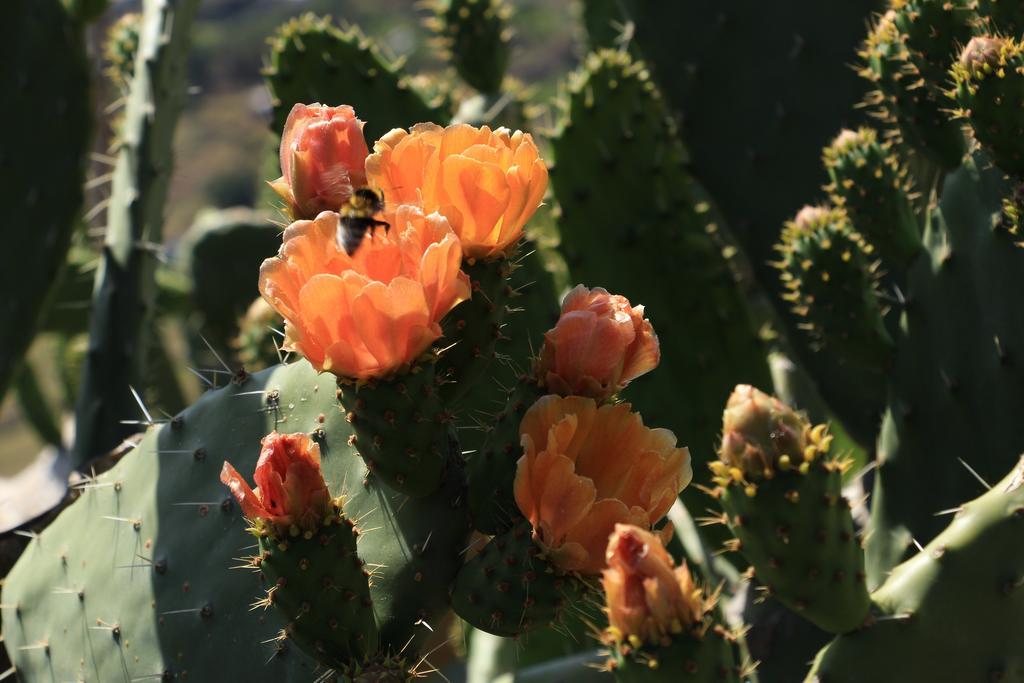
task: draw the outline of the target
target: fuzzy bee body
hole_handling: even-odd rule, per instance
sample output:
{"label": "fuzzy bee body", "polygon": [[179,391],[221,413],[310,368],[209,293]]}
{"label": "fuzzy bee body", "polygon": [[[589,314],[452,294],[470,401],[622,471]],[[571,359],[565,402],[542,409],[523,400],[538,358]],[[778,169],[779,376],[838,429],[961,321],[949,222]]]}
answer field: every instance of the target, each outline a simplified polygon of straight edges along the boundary
{"label": "fuzzy bee body", "polygon": [[384,209],[384,199],[383,194],[369,188],[361,188],[355,190],[345,204],[341,207],[337,239],[348,255],[352,256],[358,249],[368,231],[372,233],[377,227],[383,227],[386,231],[391,227],[388,222],[377,219],[373,217]]}

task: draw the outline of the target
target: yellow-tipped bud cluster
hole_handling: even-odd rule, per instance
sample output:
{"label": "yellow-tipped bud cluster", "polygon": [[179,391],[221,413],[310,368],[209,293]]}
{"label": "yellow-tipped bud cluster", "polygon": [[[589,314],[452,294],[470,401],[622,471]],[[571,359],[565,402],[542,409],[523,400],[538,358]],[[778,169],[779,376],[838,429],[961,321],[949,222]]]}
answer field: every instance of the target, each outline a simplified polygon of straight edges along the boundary
{"label": "yellow-tipped bud cluster", "polygon": [[[958,62],[954,64],[951,70],[954,81],[958,86],[968,81],[980,81],[991,76],[1004,78],[1009,70],[1020,71],[1015,62],[1024,50],[1024,44],[1013,39],[994,36],[976,36],[962,49]],[[976,85],[967,85],[973,95],[976,91]],[[954,89],[953,97],[957,96]]]}
{"label": "yellow-tipped bud cluster", "polygon": [[738,385],[729,397],[723,416],[723,437],[719,452],[719,460],[709,463],[716,483],[722,486],[740,485],[749,496],[757,495],[757,482],[774,477],[777,472],[795,471],[806,473],[819,458],[828,452],[833,438],[828,432],[826,425],[812,426],[805,415],[794,410],[779,400],[749,385]]}

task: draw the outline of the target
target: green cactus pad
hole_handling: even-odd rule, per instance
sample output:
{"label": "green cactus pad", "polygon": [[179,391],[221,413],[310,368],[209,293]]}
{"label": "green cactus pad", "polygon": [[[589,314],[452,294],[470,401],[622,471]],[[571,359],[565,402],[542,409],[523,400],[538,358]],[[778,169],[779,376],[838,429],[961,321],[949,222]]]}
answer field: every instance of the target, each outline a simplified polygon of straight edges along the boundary
{"label": "green cactus pad", "polygon": [[91,110],[88,92],[88,65],[80,29],[57,0],[11,2],[5,22],[9,28],[9,38],[0,50],[5,65],[2,88],[11,98],[5,114],[5,143],[0,165],[4,178],[2,200],[5,213],[5,243],[0,269],[4,291],[10,293],[0,310],[0,329],[4,330],[0,353],[0,398],[4,392],[44,316],[46,305],[60,277],[82,200],[82,186],[89,141]]}
{"label": "green cactus pad", "polygon": [[785,228],[778,249],[781,255],[778,265],[783,285],[789,291],[784,297],[792,303],[794,313],[805,321],[806,328],[818,343],[832,346],[845,359],[876,370],[887,367],[892,351],[892,341],[884,326],[877,288],[876,264],[869,261],[872,247],[853,231],[844,211],[820,207],[805,207]]}
{"label": "green cactus pad", "polygon": [[[694,458],[694,473],[703,473],[713,451],[719,407],[737,382],[771,382],[764,350],[723,249],[712,234],[717,228],[695,196],[694,184],[684,167],[686,155],[669,112],[644,65],[623,52],[605,50],[588,56],[585,66],[570,83],[567,115],[552,142],[556,164],[551,173],[551,184],[560,205],[561,248],[575,281],[626,296],[635,305],[643,305],[661,342],[662,362],[655,371],[636,380],[624,392],[648,423],[672,429]],[[704,502],[691,486],[682,497],[703,508]]]}
{"label": "green cactus pad", "polygon": [[363,382],[339,383],[338,400],[345,409],[355,437],[351,442],[372,472],[390,486],[407,495],[417,497],[433,493],[445,478],[448,461],[449,424],[451,417],[440,397],[435,371],[435,362],[432,358],[415,365],[407,372],[390,379]]}
{"label": "green cactus pad", "polygon": [[437,33],[450,61],[461,78],[472,87],[483,93],[497,93],[501,88],[509,58],[511,33],[507,23],[511,10],[502,0],[438,0],[434,10],[436,17],[429,23]]}
{"label": "green cactus pad", "polygon": [[513,487],[518,461],[522,454],[519,428],[523,415],[545,392],[529,375],[523,374],[507,393],[504,407],[493,417],[488,434],[479,452],[470,457],[467,467],[469,482],[469,502],[474,528],[481,532],[493,534],[506,530],[522,517],[515,501]]}
{"label": "green cactus pad", "polygon": [[925,87],[916,66],[912,63],[894,20],[895,15],[891,12],[880,18],[870,33],[860,53],[864,65],[859,73],[877,87],[867,95],[866,102],[884,123],[896,130],[904,143],[941,166],[950,169],[958,166],[965,152],[964,140],[958,126],[946,113],[948,106],[947,99],[935,89]]}
{"label": "green cactus pad", "polygon": [[259,574],[248,570],[256,547],[241,513],[218,477],[222,461],[228,460],[245,476],[255,469],[262,437],[271,431],[309,431],[319,440],[324,474],[332,494],[345,497],[344,514],[358,525],[357,553],[373,576],[370,591],[380,644],[387,651],[413,657],[448,610],[449,593],[469,531],[464,482],[456,446],[449,447],[450,462],[442,486],[431,496],[412,499],[390,488],[369,472],[347,441],[353,432],[337,402],[335,377],[317,374],[305,360],[256,374],[208,394],[167,424],[151,428],[139,444],[111,470],[86,483],[80,499],[69,507],[27,548],[3,586],[5,645],[24,680],[128,681],[147,677],[197,680],[310,682],[315,663],[285,641],[274,641],[286,624],[274,610],[250,612],[250,605],[266,593]]}
{"label": "green cactus pad", "polygon": [[200,367],[210,367],[218,365],[205,343],[210,344],[222,355],[232,347],[231,341],[239,332],[238,321],[259,294],[258,270],[264,259],[275,256],[281,245],[281,227],[271,222],[265,213],[243,208],[202,211],[180,241],[179,251],[182,268],[191,276],[192,288],[190,303],[195,313],[190,317],[192,356]]}
{"label": "green cactus pad", "polygon": [[276,539],[264,533],[259,539],[258,568],[269,584],[265,606],[271,605],[282,613],[288,621],[285,630],[289,639],[310,656],[333,667],[341,668],[353,661],[363,661],[364,657],[377,652],[377,635],[369,587],[372,576],[357,552],[357,530],[351,520],[339,516],[332,525],[322,527],[309,538],[299,535],[292,538]]}
{"label": "green cactus pad", "polygon": [[826,631],[841,633],[855,629],[865,621],[870,604],[865,579],[863,550],[855,533],[848,503],[841,494],[842,472],[841,462],[820,457],[807,465],[806,472],[795,462],[789,468],[777,470],[772,478],[750,482],[745,480],[728,482],[721,487],[719,499],[740,550],[753,566],[758,580],[782,603]]}
{"label": "green cactus pad", "polygon": [[429,121],[445,123],[449,116],[435,103],[429,103],[414,89],[409,78],[402,73],[399,64],[388,61],[371,40],[356,27],[342,30],[334,26],[328,18],[307,14],[283,24],[271,41],[270,65],[264,73],[274,100],[273,129],[282,132],[287,117],[294,104],[318,102],[330,106],[345,104],[353,106],[360,119],[366,122],[364,131],[370,144],[394,127],[408,128],[414,123]]}
{"label": "green cactus pad", "polygon": [[988,37],[974,37],[964,49],[957,64],[952,67],[954,86],[951,94],[961,108],[959,114],[970,122],[973,134],[1000,168],[1020,179],[1024,174],[1024,122],[1020,116],[1024,103],[1024,44],[1012,38]]}
{"label": "green cactus pad", "polygon": [[625,648],[613,648],[608,666],[616,681],[623,683],[673,683],[677,682],[696,683],[739,683],[743,679],[735,661],[733,637],[725,631],[718,618],[708,614],[703,635],[685,634],[674,636],[670,644],[657,647],[646,646],[641,649]]}
{"label": "green cactus pad", "polygon": [[879,613],[869,625],[859,631],[838,637],[818,655],[807,681],[817,683],[842,683],[916,681],[1024,681],[1024,652],[1019,645],[1024,628],[1024,546],[1021,541],[1024,524],[1024,461],[982,496],[960,507],[950,526],[911,559],[895,568],[883,586],[872,595]]}
{"label": "green cactus pad", "polygon": [[135,417],[140,412],[128,387],[142,379],[153,343],[150,329],[158,291],[154,276],[157,262],[155,246],[161,244],[165,200],[173,167],[172,146],[176,123],[187,98],[185,73],[191,26],[200,0],[153,0],[146,2],[140,25],[135,71],[125,105],[106,218],[107,227],[101,264],[97,272],[90,329],[89,350],[83,372],[82,388],[76,406],[76,432],[72,464],[79,468],[117,446],[133,430],[122,422]]}
{"label": "green cactus pad", "polygon": [[977,494],[980,484],[957,459],[961,458],[987,481],[995,481],[1024,451],[1024,436],[1019,417],[1024,409],[1024,324],[1019,299],[1007,293],[1024,291],[1024,251],[1017,244],[1021,239],[1003,227],[1003,199],[1012,194],[1002,172],[980,154],[944,180],[939,205],[932,212],[923,239],[927,251],[907,270],[903,308],[895,338],[894,361],[888,378],[889,402],[878,444],[878,471],[872,505],[872,532],[867,542],[869,585],[878,586],[888,571],[912,550],[913,538],[924,545],[943,528],[945,521],[934,513],[954,507]]}
{"label": "green cactus pad", "polygon": [[566,609],[578,601],[584,585],[572,576],[558,573],[541,555],[541,549],[532,541],[530,524],[524,521],[486,543],[477,556],[467,562],[459,572],[452,595],[452,604],[457,614],[476,628],[502,637],[516,637],[534,629],[548,626],[559,621]]}
{"label": "green cactus pad", "polygon": [[444,335],[438,344],[448,347],[442,353],[438,363],[438,376],[444,380],[440,391],[446,404],[456,410],[478,382],[484,381],[497,356],[497,343],[503,339],[502,326],[506,316],[509,300],[513,292],[508,280],[514,267],[509,259],[500,257],[489,260],[464,261],[462,267],[471,281],[472,297],[455,307],[443,320]]}
{"label": "green cactus pad", "polygon": [[922,248],[918,223],[909,196],[912,192],[906,167],[901,164],[890,143],[878,142],[876,131],[869,128],[861,128],[856,131],[844,130],[824,152],[824,159],[831,181],[828,190],[834,204],[846,210],[856,231],[864,236],[883,256],[903,266],[907,265]]}

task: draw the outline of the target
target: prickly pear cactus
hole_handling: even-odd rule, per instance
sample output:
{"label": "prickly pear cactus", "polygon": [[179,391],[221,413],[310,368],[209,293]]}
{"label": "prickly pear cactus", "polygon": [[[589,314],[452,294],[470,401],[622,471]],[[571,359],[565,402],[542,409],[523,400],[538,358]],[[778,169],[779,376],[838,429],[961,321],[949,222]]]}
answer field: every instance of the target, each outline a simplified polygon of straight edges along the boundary
{"label": "prickly pear cactus", "polygon": [[[0,392],[2,396],[44,316],[45,305],[61,274],[82,200],[82,187],[89,136],[91,109],[88,93],[88,69],[80,27],[69,15],[59,0],[20,0],[9,6],[10,39],[0,49],[5,65],[2,88],[23,105],[7,107],[6,129],[19,132],[8,135],[0,162],[4,174],[3,203],[6,208],[6,242],[1,270],[5,291],[19,294],[7,297],[0,309],[0,326],[5,330],[0,348]],[[34,102],[47,102],[47,106],[27,106]]]}
{"label": "prickly pear cactus", "polygon": [[306,14],[283,25],[271,40],[270,66],[264,71],[274,100],[274,130],[280,132],[294,103],[318,102],[330,105],[345,102],[353,106],[366,123],[365,132],[368,140],[375,140],[392,128],[409,126],[420,121],[446,122],[448,117],[439,103],[428,102],[413,86],[410,78],[400,71],[400,65],[389,62],[380,52],[372,40],[368,38],[355,26],[345,31],[335,27],[329,19]]}
{"label": "prickly pear cactus", "polygon": [[230,680],[311,681],[318,666],[279,636],[284,623],[274,610],[249,607],[263,600],[269,587],[250,566],[257,549],[239,509],[217,476],[226,458],[242,471],[253,471],[261,438],[273,429],[309,432],[320,445],[324,472],[332,494],[344,496],[344,515],[357,525],[356,553],[372,575],[370,594],[381,648],[397,656],[411,658],[447,609],[448,595],[469,530],[462,473],[455,452],[440,489],[416,500],[396,492],[370,473],[348,443],[352,429],[337,401],[334,376],[316,374],[304,360],[238,379],[232,386],[207,393],[198,403],[164,424],[151,427],[141,442],[110,471],[83,484],[81,495],[27,550],[6,581],[3,594],[6,643],[24,679],[130,680],[149,677],[202,677],[213,670]]}
{"label": "prickly pear cactus", "polygon": [[102,262],[96,276],[90,332],[90,347],[83,373],[82,387],[76,407],[76,433],[73,460],[78,467],[116,446],[129,430],[120,422],[137,411],[129,386],[140,378],[151,341],[145,336],[156,300],[154,245],[161,243],[164,203],[173,164],[171,158],[174,130],[186,96],[184,72],[190,27],[198,6],[198,0],[147,0],[139,28],[139,42],[134,75],[126,101],[107,214],[107,225]]}
{"label": "prickly pear cactus", "polygon": [[1011,472],[980,497],[955,508],[953,522],[916,555],[894,569],[884,584],[873,594],[876,616],[861,630],[837,638],[818,655],[807,680],[825,682],[939,680],[1024,680],[1024,662],[1018,642],[1024,629],[1024,554],[1019,539],[1024,517],[1024,460]]}

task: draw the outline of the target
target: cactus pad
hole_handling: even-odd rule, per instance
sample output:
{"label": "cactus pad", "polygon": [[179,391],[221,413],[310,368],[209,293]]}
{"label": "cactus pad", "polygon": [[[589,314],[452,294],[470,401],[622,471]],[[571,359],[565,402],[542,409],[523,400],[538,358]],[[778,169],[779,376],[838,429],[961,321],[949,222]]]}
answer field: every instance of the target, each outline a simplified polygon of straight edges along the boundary
{"label": "cactus pad", "polygon": [[3,590],[5,644],[25,679],[127,681],[152,676],[207,678],[216,674],[227,680],[310,681],[315,663],[276,637],[285,625],[274,610],[251,612],[249,606],[267,590],[256,572],[230,568],[246,564],[255,547],[239,509],[218,478],[220,461],[228,459],[244,473],[254,470],[261,438],[275,428],[311,432],[320,444],[324,474],[333,495],[345,495],[344,514],[359,526],[358,555],[373,576],[370,592],[380,642],[385,653],[413,655],[448,608],[448,590],[458,570],[469,527],[463,476],[456,451],[440,488],[431,495],[411,500],[372,476],[347,442],[353,431],[336,401],[334,376],[317,374],[304,360],[242,378],[236,384],[208,393],[169,423],[151,428],[136,448],[108,472],[85,484],[81,499],[67,509],[27,549],[7,579]]}

